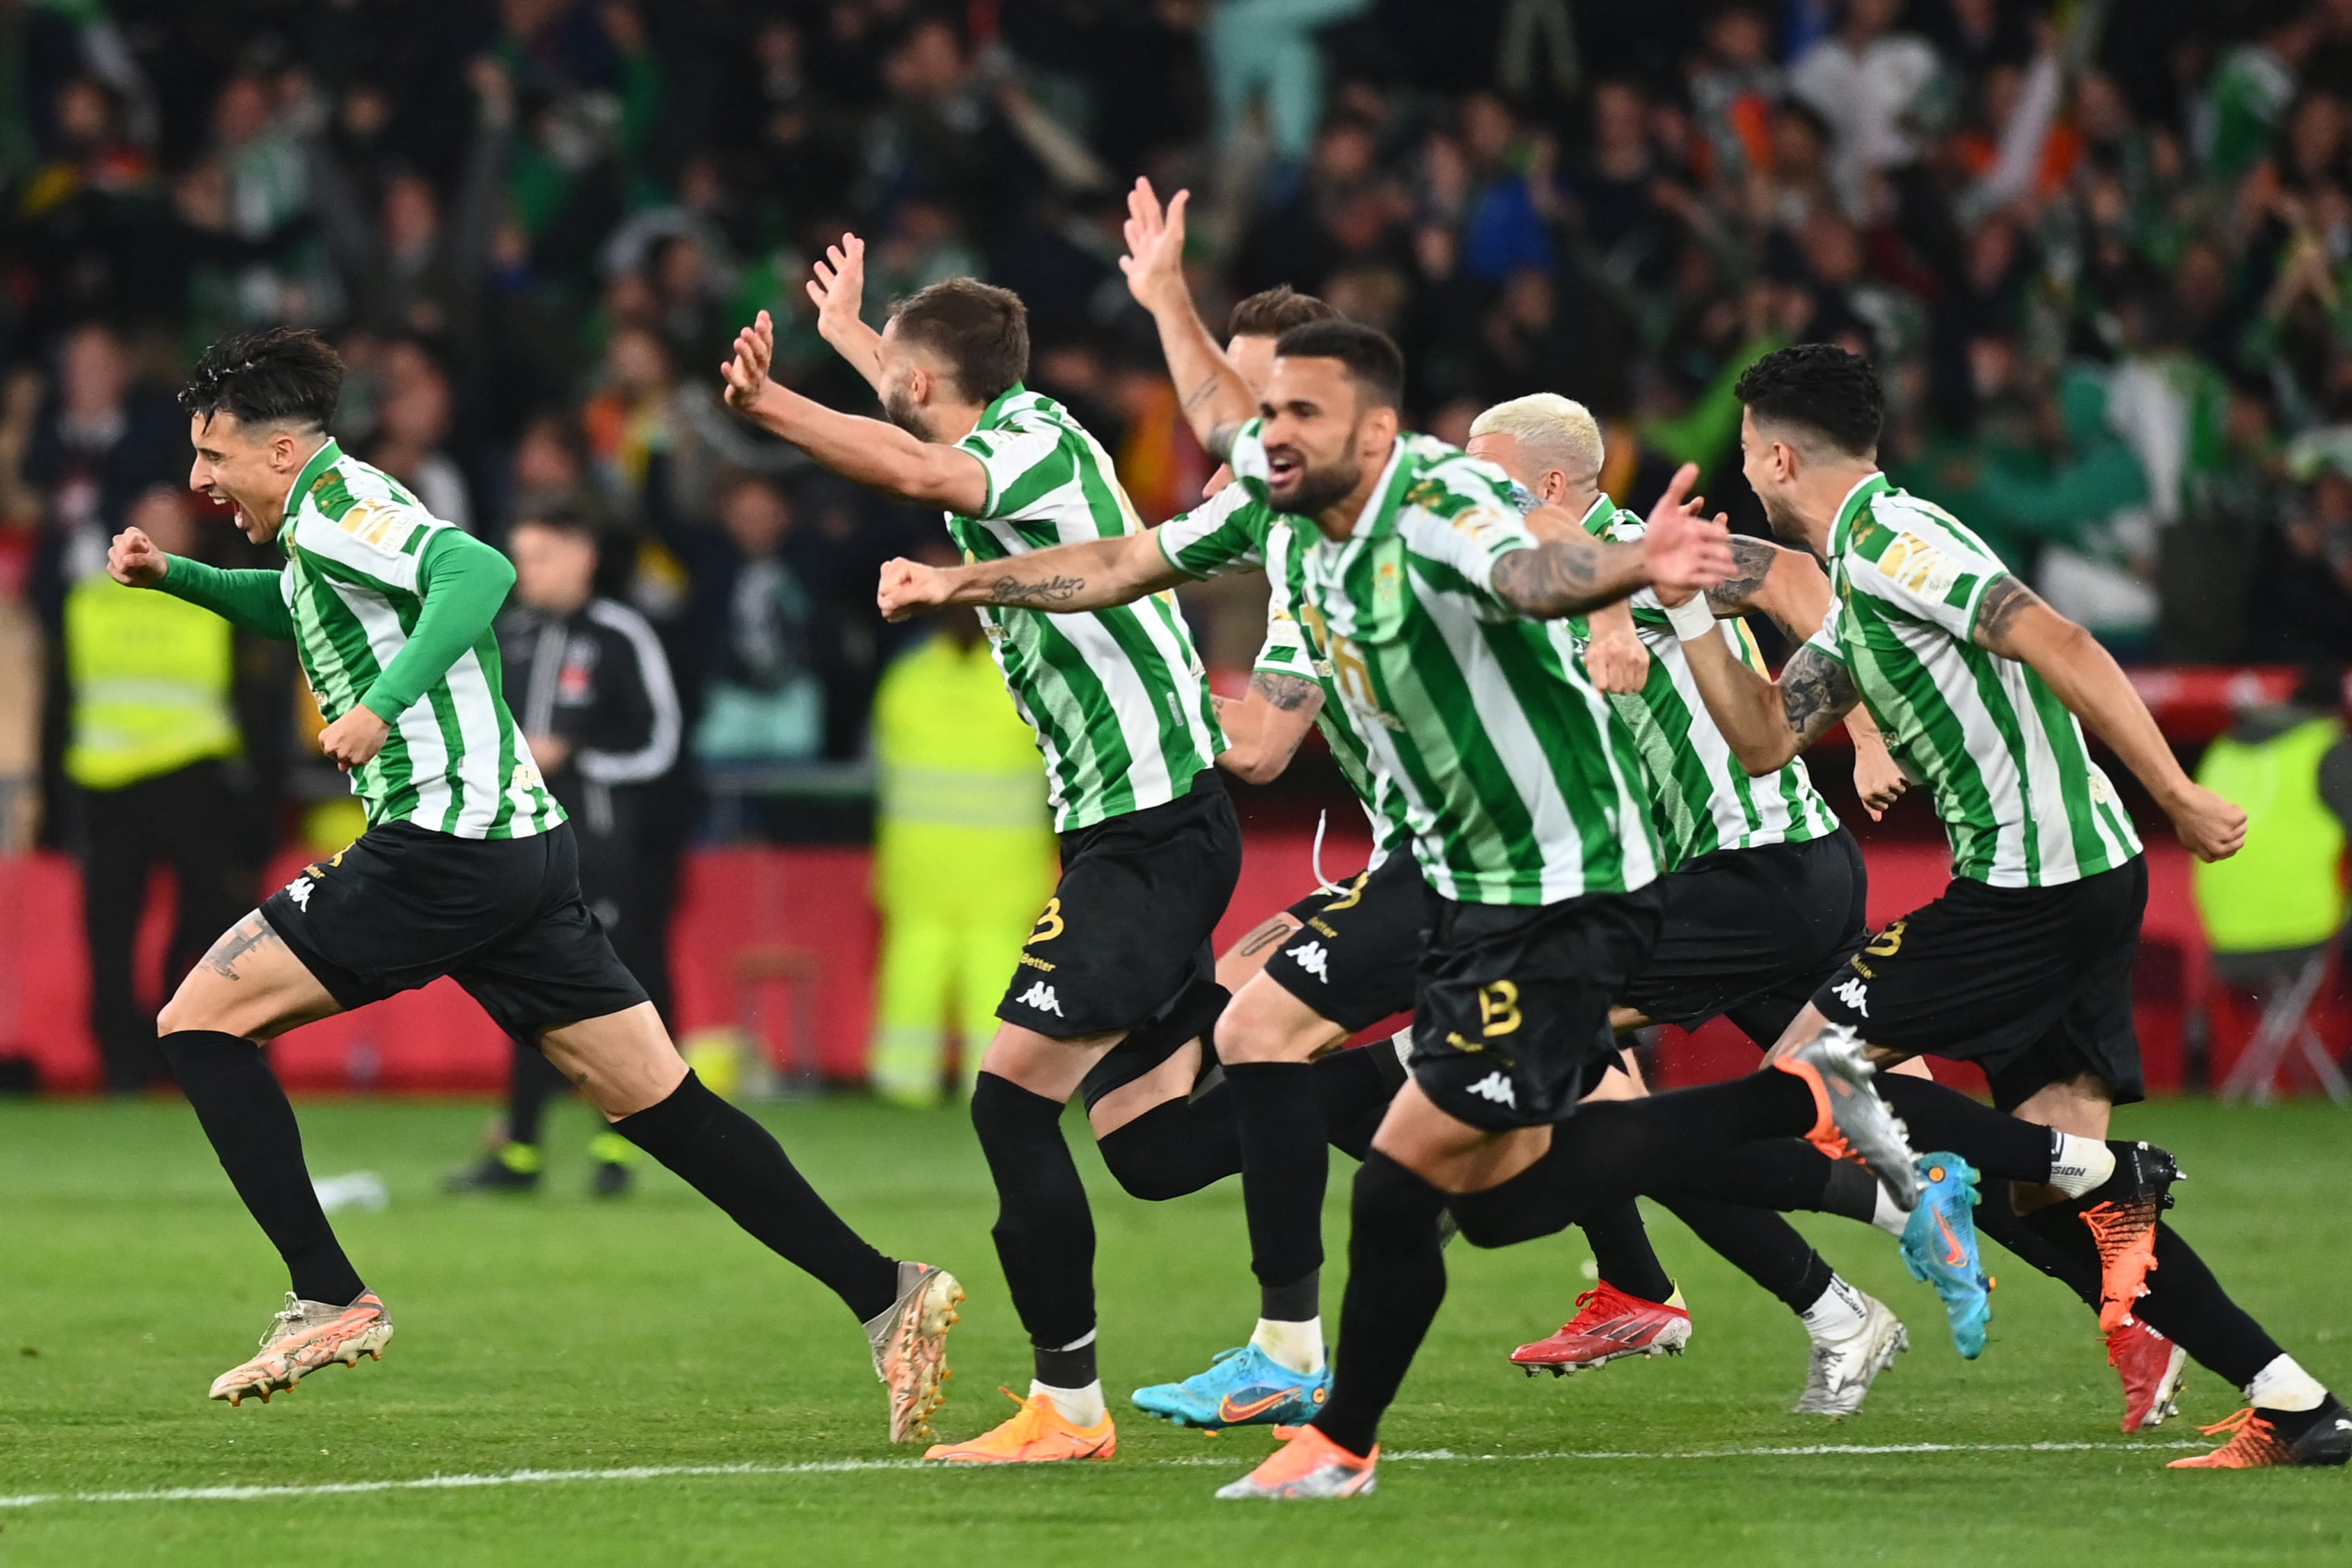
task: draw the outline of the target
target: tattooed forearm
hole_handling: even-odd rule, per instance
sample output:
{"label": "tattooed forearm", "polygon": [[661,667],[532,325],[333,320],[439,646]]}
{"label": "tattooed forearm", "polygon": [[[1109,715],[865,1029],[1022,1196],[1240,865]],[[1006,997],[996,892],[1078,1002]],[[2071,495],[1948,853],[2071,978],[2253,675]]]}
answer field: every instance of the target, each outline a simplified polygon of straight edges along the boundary
{"label": "tattooed forearm", "polygon": [[2042,602],[2032,590],[2015,578],[2005,573],[1995,578],[1983,591],[1971,636],[1979,645],[1999,652],[2006,642],[2018,618],[2030,607]]}
{"label": "tattooed forearm", "polygon": [[243,979],[236,967],[237,961],[258,947],[281,941],[259,913],[250,915],[219,939],[207,953],[204,961],[207,967],[232,981]]}
{"label": "tattooed forearm", "polygon": [[1295,711],[1321,695],[1320,684],[1313,679],[1257,671],[1251,675],[1249,691],[1263,697],[1273,708],[1286,712]]}
{"label": "tattooed forearm", "polygon": [[[1209,455],[1222,463],[1230,462],[1233,449],[1243,427],[1243,422],[1231,422],[1218,424],[1213,428],[1202,445]],[[1204,385],[1203,391],[1213,391],[1214,378]]]}
{"label": "tattooed forearm", "polygon": [[1859,694],[1846,667],[1813,647],[1801,647],[1789,662],[1779,682],[1788,727],[1796,737],[1799,750],[1810,746],[1860,702]]}
{"label": "tattooed forearm", "polygon": [[1733,572],[1724,581],[1706,591],[1710,608],[1719,618],[1745,613],[1763,586],[1781,551],[1778,548],[1761,539],[1735,535],[1730,541],[1734,560]]}
{"label": "tattooed forearm", "polygon": [[1214,397],[1224,382],[1222,373],[1212,373],[1204,379],[1184,399],[1181,405],[1183,413],[1189,415]]}
{"label": "tattooed forearm", "polygon": [[988,601],[991,604],[1033,607],[1053,607],[1067,604],[1086,589],[1086,578],[1057,576],[1029,581],[1007,573],[988,583]]}
{"label": "tattooed forearm", "polygon": [[1498,597],[1521,614],[1535,619],[1552,619],[1583,612],[1620,600],[1641,584],[1636,573],[1615,564],[1620,556],[1629,559],[1639,557],[1639,546],[1607,546],[1580,535],[1508,552],[1496,562],[1492,583]]}

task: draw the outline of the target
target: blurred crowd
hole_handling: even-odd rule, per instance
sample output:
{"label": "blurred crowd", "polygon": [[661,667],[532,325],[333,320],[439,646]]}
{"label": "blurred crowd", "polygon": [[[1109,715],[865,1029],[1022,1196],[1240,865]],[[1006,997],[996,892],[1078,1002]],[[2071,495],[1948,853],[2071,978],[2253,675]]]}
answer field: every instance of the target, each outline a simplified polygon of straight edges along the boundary
{"label": "blurred crowd", "polygon": [[[1745,529],[1764,525],[1738,473],[1735,376],[1759,352],[1792,340],[1837,340],[1876,359],[1893,395],[1885,458],[1901,483],[1948,507],[2126,658],[2180,662],[2352,659],[2352,0],[0,0],[0,728],[21,735],[19,831],[68,834],[67,786],[67,601],[129,517],[188,509],[185,426],[167,395],[201,345],[236,325],[288,319],[331,332],[352,370],[337,434],[450,519],[497,543],[534,516],[584,517],[603,539],[601,591],[648,617],[678,674],[688,762],[705,779],[861,758],[879,672],[905,638],[870,610],[876,564],[937,539],[938,521],[842,486],[723,412],[714,372],[734,329],[763,307],[779,315],[779,375],[837,406],[871,413],[871,395],[818,340],[800,280],[844,230],[869,237],[869,311],[935,278],[971,272],[1019,290],[1033,311],[1034,385],[1066,401],[1104,441],[1147,520],[1188,506],[1208,472],[1116,266],[1123,190],[1137,174],[1195,192],[1196,288],[1213,324],[1234,297],[1286,281],[1392,331],[1407,349],[1416,420],[1457,441],[1486,402],[1546,388],[1583,399],[1610,434],[1609,490],[1638,503],[1686,459]],[[283,650],[238,647],[234,697],[257,843],[278,830],[273,800],[331,796]],[[1244,589],[1216,588],[1191,603],[1212,664],[1245,664],[1261,626]],[[230,564],[245,548],[219,519],[195,515],[197,549]]]}

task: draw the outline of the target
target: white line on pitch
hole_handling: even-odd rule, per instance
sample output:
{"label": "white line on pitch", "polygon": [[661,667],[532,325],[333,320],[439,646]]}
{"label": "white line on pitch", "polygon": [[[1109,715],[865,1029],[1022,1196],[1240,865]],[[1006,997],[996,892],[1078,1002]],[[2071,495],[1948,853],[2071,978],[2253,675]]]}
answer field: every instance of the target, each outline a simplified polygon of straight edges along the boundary
{"label": "white line on pitch", "polygon": [[[21,1509],[57,1503],[118,1503],[252,1500],[519,1486],[636,1481],[679,1478],[812,1475],[936,1469],[917,1459],[845,1459],[787,1464],[739,1463],[723,1465],[625,1467],[592,1469],[520,1469],[506,1472],[295,1485],[241,1485],[0,1496],[0,1509]],[[2203,1448],[2204,1443],[2174,1441],[2134,1444],[2105,1442],[1836,1444],[1740,1447],[1682,1451],[1544,1451],[1522,1454],[1464,1454],[1446,1449],[1398,1451],[1386,1456],[1392,1462],[1467,1462],[1655,1461],[1710,1458],[2028,1452],[2129,1452]],[[1202,1455],[1143,1461],[1148,1465],[1187,1467],[1238,1465],[1242,1459]]]}

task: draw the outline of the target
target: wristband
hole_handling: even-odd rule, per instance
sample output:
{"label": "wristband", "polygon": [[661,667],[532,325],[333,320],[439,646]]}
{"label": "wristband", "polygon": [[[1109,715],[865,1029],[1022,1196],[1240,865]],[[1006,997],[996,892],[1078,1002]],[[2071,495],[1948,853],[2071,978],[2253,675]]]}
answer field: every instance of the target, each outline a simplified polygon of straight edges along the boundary
{"label": "wristband", "polygon": [[1663,607],[1678,639],[1684,642],[1696,641],[1716,634],[1717,621],[1705,593],[1701,591],[1681,605]]}

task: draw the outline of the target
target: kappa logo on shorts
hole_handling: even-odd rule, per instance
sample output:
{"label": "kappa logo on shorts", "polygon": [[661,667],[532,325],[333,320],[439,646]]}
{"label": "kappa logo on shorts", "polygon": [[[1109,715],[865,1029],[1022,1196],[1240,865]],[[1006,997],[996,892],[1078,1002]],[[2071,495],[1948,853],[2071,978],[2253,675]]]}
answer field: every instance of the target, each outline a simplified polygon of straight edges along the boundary
{"label": "kappa logo on shorts", "polygon": [[1465,1092],[1486,1098],[1494,1103],[1517,1109],[1515,1086],[1503,1072],[1496,1071],[1468,1086]]}
{"label": "kappa logo on shorts", "polygon": [[306,911],[314,885],[308,874],[299,876],[288,884],[284,891],[288,897],[298,908]]}
{"label": "kappa logo on shorts", "polygon": [[1850,978],[1835,988],[1832,993],[1838,1000],[1853,1009],[1855,1013],[1864,1018],[1870,1017],[1866,1002],[1866,983],[1859,978]]}
{"label": "kappa logo on shorts", "polygon": [[1295,959],[1301,969],[1310,974],[1321,983],[1329,984],[1328,970],[1328,952],[1319,942],[1310,941],[1286,951],[1284,956]]}
{"label": "kappa logo on shorts", "polygon": [[1021,1004],[1043,1012],[1050,1012],[1058,1018],[1064,1016],[1054,988],[1040,981],[1033,983],[1030,988],[1015,999]]}

